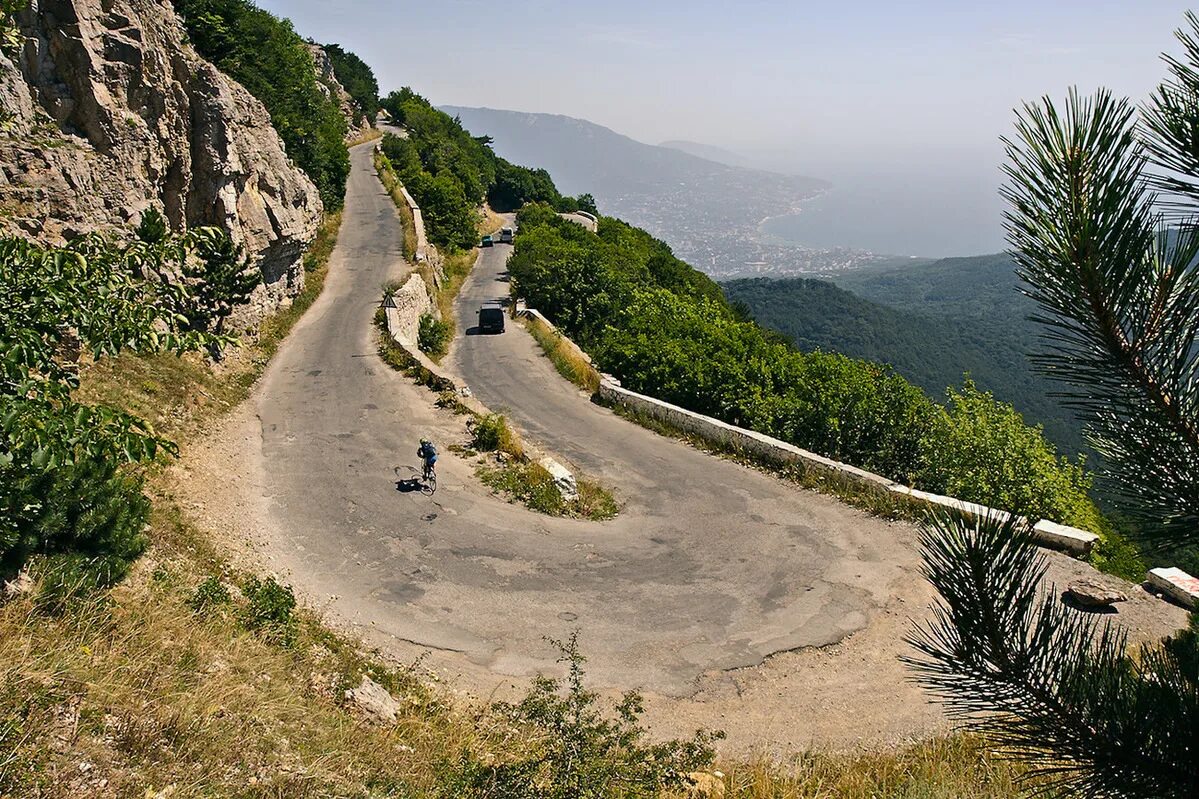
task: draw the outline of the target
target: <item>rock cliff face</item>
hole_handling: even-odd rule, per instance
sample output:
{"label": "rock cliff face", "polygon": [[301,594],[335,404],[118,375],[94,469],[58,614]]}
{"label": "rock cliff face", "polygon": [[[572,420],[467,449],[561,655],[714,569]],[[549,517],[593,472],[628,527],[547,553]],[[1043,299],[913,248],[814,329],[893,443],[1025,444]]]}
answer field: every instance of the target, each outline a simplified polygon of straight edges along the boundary
{"label": "rock cliff face", "polygon": [[328,96],[335,98],[342,114],[345,118],[347,123],[346,141],[351,141],[366,133],[370,125],[360,113],[357,104],[337,79],[331,60],[320,45],[309,43],[308,47],[312,54],[319,84]]}
{"label": "rock cliff face", "polygon": [[25,42],[19,52],[0,55],[0,232],[21,234],[45,243],[58,243],[84,232],[129,226],[150,205],[160,208],[175,228],[214,225],[226,229],[259,262],[265,282],[236,321],[252,322],[298,293],[305,278],[300,257],[314,236],[323,210],[317,191],[305,174],[288,158],[263,106],[244,89],[194,52],[170,3],[165,0],[35,0],[17,18]]}

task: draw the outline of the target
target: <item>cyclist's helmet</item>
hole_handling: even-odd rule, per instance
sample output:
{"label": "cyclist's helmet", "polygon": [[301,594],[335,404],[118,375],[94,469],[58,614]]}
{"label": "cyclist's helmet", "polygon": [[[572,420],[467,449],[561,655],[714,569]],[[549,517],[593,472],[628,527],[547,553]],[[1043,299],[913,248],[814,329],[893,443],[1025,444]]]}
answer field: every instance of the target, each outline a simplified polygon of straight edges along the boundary
{"label": "cyclist's helmet", "polygon": [[420,444],[423,445],[428,445],[432,443],[429,439],[425,438],[421,438],[420,440]]}

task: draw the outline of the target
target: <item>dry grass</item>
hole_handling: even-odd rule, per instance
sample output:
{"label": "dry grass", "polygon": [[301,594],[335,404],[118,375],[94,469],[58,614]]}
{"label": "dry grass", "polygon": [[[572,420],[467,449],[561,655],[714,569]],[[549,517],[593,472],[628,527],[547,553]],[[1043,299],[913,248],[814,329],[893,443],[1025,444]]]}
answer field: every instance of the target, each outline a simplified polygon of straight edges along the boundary
{"label": "dry grass", "polygon": [[726,799],[806,799],[810,797],[856,799],[863,797],[906,797],[913,799],[1007,799],[1021,795],[1016,784],[1021,771],[1013,764],[995,759],[977,739],[959,735],[911,745],[891,751],[836,754],[808,752],[782,765],[763,760],[751,763],[723,763],[718,767],[725,773]]}
{"label": "dry grass", "polygon": [[484,203],[482,207],[482,212],[477,227],[477,231],[480,237],[495,233],[508,224],[506,219],[500,214],[492,209],[488,204]]}
{"label": "dry grass", "polygon": [[581,388],[593,394],[598,392],[600,385],[600,375],[582,351],[558,331],[552,329],[536,317],[523,317],[523,323],[541,347],[560,374]]}
{"label": "dry grass", "polygon": [[375,127],[370,127],[361,134],[346,141],[347,147],[352,147],[382,138],[383,132]]}
{"label": "dry grass", "polygon": [[[435,788],[441,764],[468,746],[477,751],[504,750],[503,727],[485,715],[467,714],[451,706],[417,669],[388,669],[372,663],[309,617],[301,621],[298,645],[284,650],[241,629],[231,611],[197,614],[185,602],[196,580],[188,564],[144,565],[140,573],[109,596],[82,602],[60,617],[41,616],[27,600],[0,606],[0,796],[140,796],[175,785],[173,797],[210,796],[276,797],[406,795]],[[394,725],[376,727],[346,708],[345,690],[356,686],[366,673],[401,699],[400,717]]]}

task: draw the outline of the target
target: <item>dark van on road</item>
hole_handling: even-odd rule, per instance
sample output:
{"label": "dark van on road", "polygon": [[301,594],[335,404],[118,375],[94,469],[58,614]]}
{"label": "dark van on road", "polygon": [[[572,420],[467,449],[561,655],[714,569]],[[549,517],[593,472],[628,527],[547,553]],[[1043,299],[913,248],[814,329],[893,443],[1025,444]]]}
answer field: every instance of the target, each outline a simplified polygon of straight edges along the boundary
{"label": "dark van on road", "polygon": [[480,333],[503,333],[505,329],[505,312],[502,306],[497,305],[486,305],[480,308],[478,315],[478,329]]}
{"label": "dark van on road", "polygon": [[505,227],[500,230],[500,243],[509,244],[513,243],[513,228]]}

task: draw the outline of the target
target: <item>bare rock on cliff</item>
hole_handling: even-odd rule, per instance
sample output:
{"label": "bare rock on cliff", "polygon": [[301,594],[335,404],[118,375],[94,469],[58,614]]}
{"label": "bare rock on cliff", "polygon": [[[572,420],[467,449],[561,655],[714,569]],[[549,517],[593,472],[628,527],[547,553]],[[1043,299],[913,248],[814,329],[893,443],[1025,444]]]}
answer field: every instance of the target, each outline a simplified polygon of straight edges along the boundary
{"label": "bare rock on cliff", "polygon": [[336,99],[341,113],[346,120],[347,126],[346,141],[351,141],[365,134],[371,126],[358,108],[357,104],[337,79],[332,62],[321,45],[309,42],[308,46],[313,58],[319,86],[330,97]]}
{"label": "bare rock on cliff", "polygon": [[151,0],[34,0],[18,17],[25,46],[15,56],[0,54],[0,94],[6,118],[0,122],[0,233],[18,232],[46,244],[56,244],[82,233],[128,226],[150,205],[161,209],[175,228],[213,225],[226,229],[258,261],[265,281],[239,319],[250,323],[290,299],[303,287],[302,254],[315,235],[323,209],[315,186],[289,158],[260,101],[193,51],[170,2]]}

